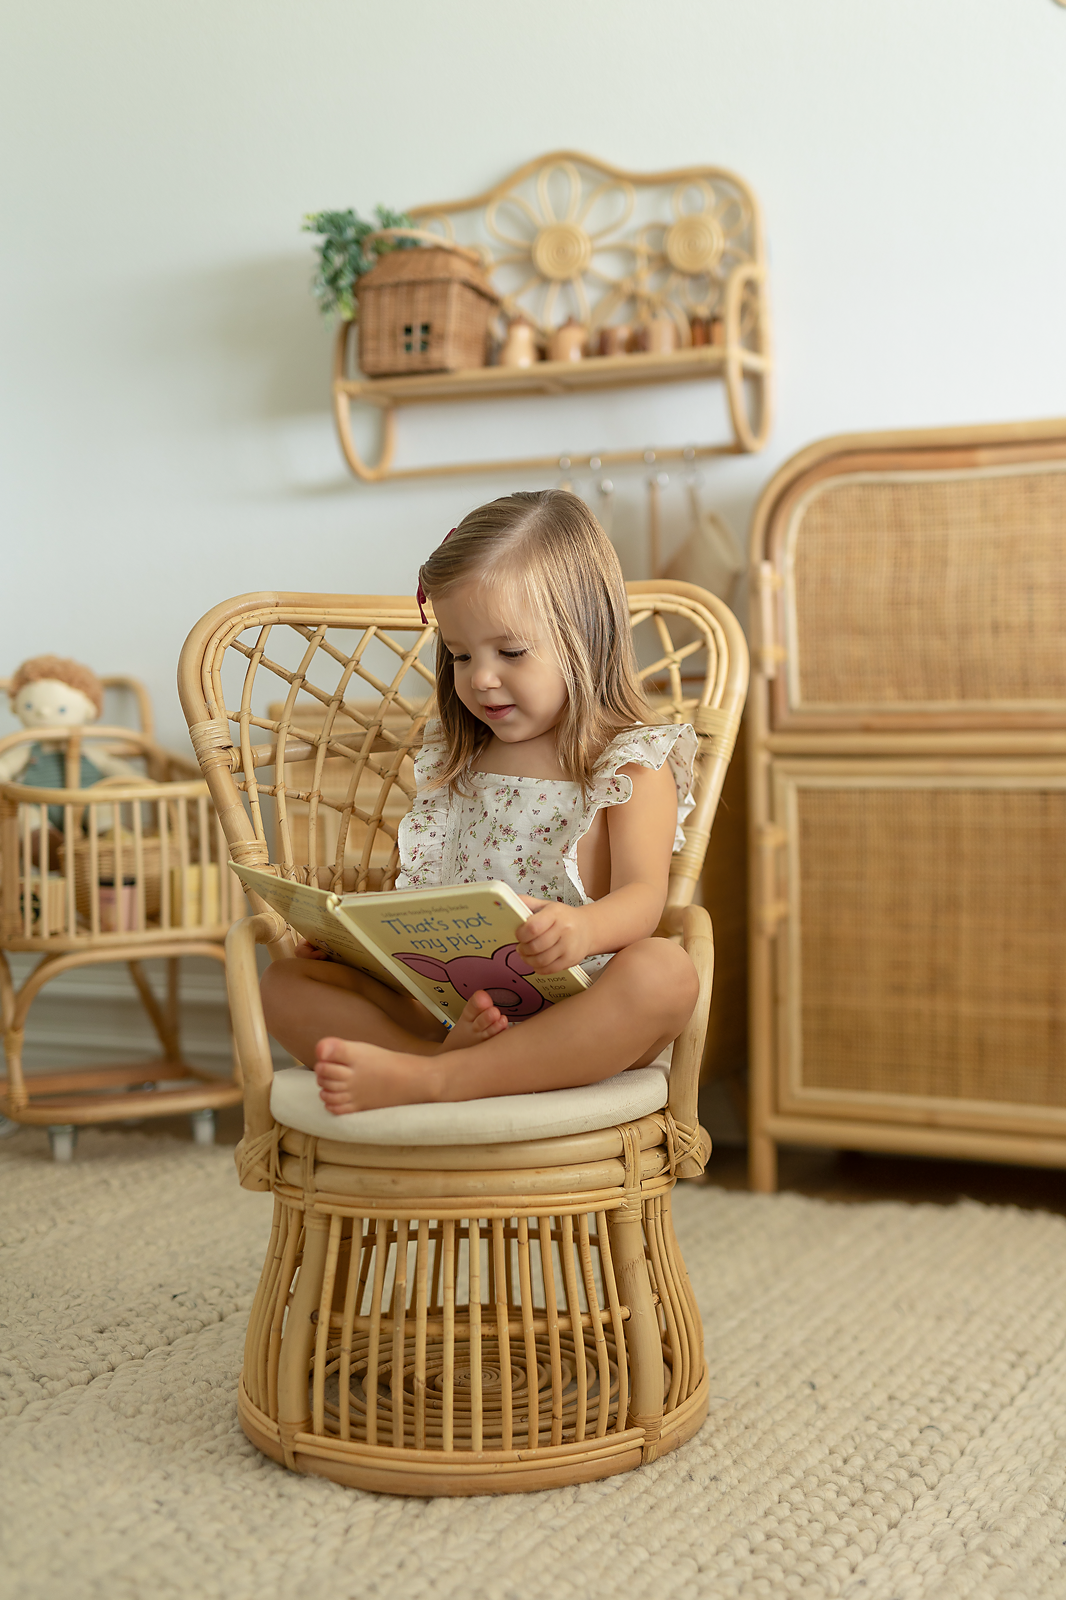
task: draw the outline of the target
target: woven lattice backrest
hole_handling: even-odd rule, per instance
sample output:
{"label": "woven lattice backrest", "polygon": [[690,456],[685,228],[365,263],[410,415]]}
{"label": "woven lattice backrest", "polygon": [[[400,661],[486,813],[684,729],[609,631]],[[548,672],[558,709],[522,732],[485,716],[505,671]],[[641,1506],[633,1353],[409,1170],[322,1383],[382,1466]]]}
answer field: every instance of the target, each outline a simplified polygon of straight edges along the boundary
{"label": "woven lattice backrest", "polygon": [[772,510],[757,537],[761,559],[763,659],[775,679],[771,718],[777,727],[922,727],[934,719],[943,727],[1066,725],[1066,431],[1059,443],[1006,441],[961,451],[956,442],[882,449],[815,447],[776,479]]}
{"label": "woven lattice backrest", "polygon": [[[236,862],[274,866],[285,876],[348,892],[393,886],[399,867],[396,832],[415,792],[413,763],[433,708],[436,632],[408,598],[267,594],[247,596],[217,608],[189,634],[178,677],[190,731]],[[694,723],[700,736],[696,809],[686,828],[686,849],[675,858],[670,904],[688,904],[698,874],[747,689],[747,655],[740,626],[720,601],[689,585],[664,582],[630,585],[631,616],[642,672],[659,721]]]}

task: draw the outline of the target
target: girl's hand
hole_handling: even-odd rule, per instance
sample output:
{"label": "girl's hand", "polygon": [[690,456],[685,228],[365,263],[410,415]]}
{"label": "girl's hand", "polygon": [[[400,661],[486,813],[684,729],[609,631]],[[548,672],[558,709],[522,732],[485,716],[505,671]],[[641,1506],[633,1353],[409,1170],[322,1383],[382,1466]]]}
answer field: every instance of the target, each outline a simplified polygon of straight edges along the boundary
{"label": "girl's hand", "polygon": [[535,972],[545,974],[561,971],[578,964],[591,953],[586,930],[585,908],[569,906],[555,902],[547,902],[523,895],[521,899],[535,913],[517,929],[518,952]]}
{"label": "girl's hand", "polygon": [[295,954],[296,958],[314,960],[330,960],[329,952],[318,947],[305,939],[300,939],[296,947]]}

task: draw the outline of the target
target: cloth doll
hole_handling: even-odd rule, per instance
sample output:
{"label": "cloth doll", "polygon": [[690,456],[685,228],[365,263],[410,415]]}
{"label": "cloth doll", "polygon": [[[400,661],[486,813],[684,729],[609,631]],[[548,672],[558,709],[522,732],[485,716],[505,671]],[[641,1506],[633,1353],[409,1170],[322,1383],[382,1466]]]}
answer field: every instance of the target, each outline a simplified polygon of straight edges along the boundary
{"label": "cloth doll", "polygon": [[[17,669],[8,688],[12,710],[26,728],[56,731],[85,727],[97,719],[103,710],[103,686],[91,668],[72,660],[47,655],[24,661]],[[18,781],[29,787],[66,788],[66,756],[64,742],[42,738],[39,742],[19,744],[0,754],[0,782]],[[109,776],[136,776],[129,764],[97,747],[91,757],[82,752],[77,787],[88,787]],[[49,807],[48,815],[51,828],[63,828],[63,808]]]}

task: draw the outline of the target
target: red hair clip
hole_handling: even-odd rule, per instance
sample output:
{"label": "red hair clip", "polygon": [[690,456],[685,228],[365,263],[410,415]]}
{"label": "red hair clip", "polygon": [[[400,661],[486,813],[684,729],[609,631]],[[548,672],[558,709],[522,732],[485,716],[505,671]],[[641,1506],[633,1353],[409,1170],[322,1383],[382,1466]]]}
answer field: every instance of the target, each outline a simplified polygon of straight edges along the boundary
{"label": "red hair clip", "polygon": [[[416,597],[419,607],[421,619],[424,625],[428,625],[429,618],[426,615],[424,607],[427,599],[422,583],[419,581],[416,593]],[[447,541],[456,530],[454,526],[448,533],[442,543]]]}

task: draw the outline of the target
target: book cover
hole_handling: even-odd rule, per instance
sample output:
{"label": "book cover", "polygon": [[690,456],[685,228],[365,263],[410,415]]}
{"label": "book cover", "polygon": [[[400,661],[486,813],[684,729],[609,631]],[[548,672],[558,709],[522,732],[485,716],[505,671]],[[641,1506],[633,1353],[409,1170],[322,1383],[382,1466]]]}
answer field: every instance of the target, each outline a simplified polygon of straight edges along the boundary
{"label": "book cover", "polygon": [[468,885],[345,896],[338,901],[337,914],[378,952],[406,968],[419,983],[421,997],[441,1008],[453,1022],[476,989],[484,989],[509,1020],[522,1020],[589,986],[589,979],[579,967],[548,975],[534,973],[518,952],[517,929],[532,914],[507,884],[496,880]]}
{"label": "book cover", "polygon": [[343,895],[277,878],[268,872],[231,863],[245,887],[260,895],[304,937],[346,963],[373,975],[393,988],[414,993],[442,1022],[454,1023],[475,990],[483,988],[511,1021],[522,1020],[590,986],[586,974],[578,967],[547,975],[534,973],[519,954],[516,929],[531,914],[516,893],[500,880],[440,888]]}

